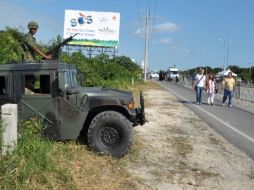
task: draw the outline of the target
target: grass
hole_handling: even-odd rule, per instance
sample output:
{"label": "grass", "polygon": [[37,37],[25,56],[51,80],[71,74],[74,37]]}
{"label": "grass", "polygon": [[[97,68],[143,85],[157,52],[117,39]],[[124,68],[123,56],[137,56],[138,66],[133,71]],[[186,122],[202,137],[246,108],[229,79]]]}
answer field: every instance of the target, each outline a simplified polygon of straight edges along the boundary
{"label": "grass", "polygon": [[114,159],[108,156],[99,156],[94,153],[87,150],[85,146],[77,145],[73,142],[65,144],[59,143],[54,147],[53,152],[57,159],[59,168],[69,168],[71,177],[73,182],[76,189],[123,189],[126,184],[129,186],[133,186],[132,179],[128,173],[124,171],[118,159]]}
{"label": "grass", "polygon": [[187,137],[179,136],[180,137],[175,137],[172,141],[172,146],[174,150],[175,150],[178,155],[185,156],[190,153],[191,153],[193,149],[191,145],[188,141],[188,138]]}
{"label": "grass", "polygon": [[189,137],[188,134],[181,129],[173,126],[168,129],[168,130],[171,133],[175,134],[173,138],[171,139],[170,140],[172,147],[176,154],[180,156],[186,156],[188,154],[192,153],[193,149],[193,148],[189,141]]}
{"label": "grass", "polygon": [[[23,130],[20,135],[17,145],[16,149],[11,153],[4,157],[0,155],[0,183],[1,189],[54,189],[54,183],[57,184],[64,179],[65,184],[61,187],[72,187],[71,181],[69,180],[68,173],[66,169],[62,170],[58,169],[56,162],[54,162],[51,152],[54,145],[54,143],[46,139],[42,139],[38,133],[32,133],[31,130]],[[59,173],[62,176],[59,180]]]}
{"label": "grass", "polygon": [[0,152],[2,152],[3,136],[4,135],[2,135],[5,129],[4,125],[1,119],[0,121]]}
{"label": "grass", "polygon": [[[69,142],[65,143],[61,142],[53,142],[42,138],[35,134],[23,133],[21,138],[19,138],[16,150],[11,154],[5,157],[0,156],[0,183],[1,189],[64,189],[68,190],[85,189],[103,189],[107,190],[116,189],[136,189],[133,180],[127,172],[123,168],[125,160],[120,161],[107,156],[99,156],[92,152],[87,150],[85,146],[79,145],[74,142]],[[135,157],[134,152],[133,155]]]}

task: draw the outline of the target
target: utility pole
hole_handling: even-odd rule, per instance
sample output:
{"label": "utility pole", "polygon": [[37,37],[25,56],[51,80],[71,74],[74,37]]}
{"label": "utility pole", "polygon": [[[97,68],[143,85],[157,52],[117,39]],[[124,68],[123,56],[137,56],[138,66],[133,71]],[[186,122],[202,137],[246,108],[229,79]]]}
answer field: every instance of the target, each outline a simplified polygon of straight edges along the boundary
{"label": "utility pole", "polygon": [[145,45],[144,60],[144,79],[145,83],[147,79],[146,74],[147,76],[148,60],[148,46],[149,30],[149,23],[150,25],[149,21],[150,17],[149,14],[149,10],[148,7],[146,11],[145,26]]}

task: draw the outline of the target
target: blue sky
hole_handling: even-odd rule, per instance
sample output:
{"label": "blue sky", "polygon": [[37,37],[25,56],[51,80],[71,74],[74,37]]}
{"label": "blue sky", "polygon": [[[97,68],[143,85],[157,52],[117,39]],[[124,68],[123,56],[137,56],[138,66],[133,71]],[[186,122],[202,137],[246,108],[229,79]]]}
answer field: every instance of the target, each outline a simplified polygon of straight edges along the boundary
{"label": "blue sky", "polygon": [[[35,20],[39,23],[40,27],[36,37],[38,41],[47,42],[58,34],[63,35],[64,14],[64,10],[68,9],[89,11],[118,12],[121,14],[120,32],[120,41],[118,55],[125,55],[139,62],[144,59],[144,39],[141,33],[144,23],[144,19],[147,7],[150,9],[151,23],[149,46],[149,69],[154,70],[167,69],[168,67],[175,66],[181,69],[186,69],[201,66],[221,67],[229,65],[236,65],[242,67],[247,67],[254,66],[254,2],[253,0],[124,0],[94,0],[92,1],[84,0],[1,0],[0,13],[0,29],[4,29],[5,25],[18,28],[22,31],[26,32],[27,23],[31,20]],[[228,45],[229,49],[229,53],[227,54],[224,44]],[[228,62],[223,60],[225,55],[228,55]]]}

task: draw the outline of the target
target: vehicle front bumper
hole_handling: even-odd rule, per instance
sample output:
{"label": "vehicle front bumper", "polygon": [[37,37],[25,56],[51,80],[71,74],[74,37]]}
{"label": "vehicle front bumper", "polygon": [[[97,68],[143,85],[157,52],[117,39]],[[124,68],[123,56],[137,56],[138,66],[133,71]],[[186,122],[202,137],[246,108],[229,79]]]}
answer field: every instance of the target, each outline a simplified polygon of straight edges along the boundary
{"label": "vehicle front bumper", "polygon": [[133,124],[133,126],[142,125],[144,125],[145,122],[147,122],[145,118],[144,97],[142,91],[140,93],[140,106],[139,108],[135,108],[134,111],[133,115],[131,116],[131,120]]}

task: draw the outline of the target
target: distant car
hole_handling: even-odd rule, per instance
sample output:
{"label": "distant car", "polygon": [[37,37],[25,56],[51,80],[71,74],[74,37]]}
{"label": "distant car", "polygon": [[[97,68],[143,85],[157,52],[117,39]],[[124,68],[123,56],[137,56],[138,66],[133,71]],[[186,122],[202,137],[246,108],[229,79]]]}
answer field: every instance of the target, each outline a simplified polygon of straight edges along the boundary
{"label": "distant car", "polygon": [[159,74],[157,73],[151,73],[151,77],[154,78],[159,78]]}
{"label": "distant car", "polygon": [[175,68],[171,67],[170,69],[169,67],[168,74],[168,80],[171,81],[176,81],[176,83],[178,78],[179,80],[179,72],[177,68]]}

